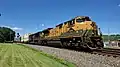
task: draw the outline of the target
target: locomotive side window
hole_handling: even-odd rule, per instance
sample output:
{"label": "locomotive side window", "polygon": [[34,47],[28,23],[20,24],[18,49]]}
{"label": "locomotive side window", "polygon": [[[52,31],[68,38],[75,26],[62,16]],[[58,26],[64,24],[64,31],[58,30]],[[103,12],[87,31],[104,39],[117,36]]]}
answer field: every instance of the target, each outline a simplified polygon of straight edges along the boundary
{"label": "locomotive side window", "polygon": [[74,20],[73,18],[72,23],[75,24],[75,19]]}
{"label": "locomotive side window", "polygon": [[84,17],[85,21],[91,21],[89,17],[85,17],[85,19]]}
{"label": "locomotive side window", "polygon": [[60,28],[62,28],[62,24],[63,25],[62,23],[59,27]]}
{"label": "locomotive side window", "polygon": [[76,18],[76,22],[81,22],[88,21],[92,21],[88,18],[90,17],[87,17],[83,18],[79,19],[81,18],[77,19]]}
{"label": "locomotive side window", "polygon": [[77,19],[76,18],[76,22],[84,22],[83,19],[79,19],[81,18]]}
{"label": "locomotive side window", "polygon": [[74,19],[70,21],[68,21],[68,24],[71,25],[75,24]]}

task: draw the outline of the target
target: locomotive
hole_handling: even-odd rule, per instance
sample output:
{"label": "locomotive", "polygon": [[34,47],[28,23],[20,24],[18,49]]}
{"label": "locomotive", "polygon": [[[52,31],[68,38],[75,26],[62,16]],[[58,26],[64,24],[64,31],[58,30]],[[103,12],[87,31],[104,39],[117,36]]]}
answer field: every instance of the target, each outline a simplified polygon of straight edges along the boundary
{"label": "locomotive", "polygon": [[44,30],[30,35],[29,38],[29,43],[42,45],[57,46],[68,48],[71,47],[76,48],[80,48],[95,49],[99,49],[103,48],[104,44],[103,43],[102,34],[100,30],[94,21],[93,21],[87,16],[78,16],[74,18],[72,18],[72,19],[60,24],[56,25],[56,27],[52,28],[48,28]]}

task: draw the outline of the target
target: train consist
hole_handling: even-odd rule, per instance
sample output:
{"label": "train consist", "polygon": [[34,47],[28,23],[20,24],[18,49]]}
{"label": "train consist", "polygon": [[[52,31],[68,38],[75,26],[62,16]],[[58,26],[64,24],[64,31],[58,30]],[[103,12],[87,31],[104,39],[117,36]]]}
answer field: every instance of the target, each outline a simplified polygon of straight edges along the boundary
{"label": "train consist", "polygon": [[70,20],[60,24],[53,28],[48,28],[42,31],[29,35],[29,41],[27,42],[34,44],[45,45],[54,46],[58,46],[67,48],[71,47],[76,48],[84,48],[91,49],[96,48],[94,49],[99,49],[103,48],[104,44],[103,46],[102,34],[100,30],[96,24],[96,23],[91,20],[88,16],[78,16]]}

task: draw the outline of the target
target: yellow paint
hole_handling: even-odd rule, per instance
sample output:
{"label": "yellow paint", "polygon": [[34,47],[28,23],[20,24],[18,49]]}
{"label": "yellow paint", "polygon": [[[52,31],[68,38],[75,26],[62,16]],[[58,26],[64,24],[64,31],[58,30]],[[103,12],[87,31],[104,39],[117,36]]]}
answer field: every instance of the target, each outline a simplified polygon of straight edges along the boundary
{"label": "yellow paint", "polygon": [[[97,30],[97,26],[95,22],[91,21],[77,22],[76,23],[76,19],[81,19],[87,17],[85,16],[79,16],[75,18],[73,19],[75,20],[72,20],[74,23],[72,27],[75,31],[80,30],[91,30],[89,29],[93,30]],[[48,36],[46,37],[52,37],[59,36],[63,33],[64,33],[68,32],[70,28],[68,23],[68,21],[65,25],[64,22],[61,28],[59,28],[60,26],[54,28],[48,31],[50,32]],[[93,26],[91,25],[94,24]]]}

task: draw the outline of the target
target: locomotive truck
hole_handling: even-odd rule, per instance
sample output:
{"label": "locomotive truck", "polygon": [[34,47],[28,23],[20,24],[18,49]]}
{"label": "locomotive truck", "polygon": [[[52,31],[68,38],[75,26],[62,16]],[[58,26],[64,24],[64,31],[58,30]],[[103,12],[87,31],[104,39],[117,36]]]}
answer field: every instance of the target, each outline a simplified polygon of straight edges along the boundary
{"label": "locomotive truck", "polygon": [[103,43],[102,34],[100,30],[94,21],[93,21],[87,16],[78,16],[74,18],[63,23],[56,25],[56,27],[52,28],[48,28],[44,30],[30,35],[29,38],[29,43],[44,45],[58,46],[67,48],[71,47],[78,48],[96,49],[100,49],[103,48],[104,44]]}

